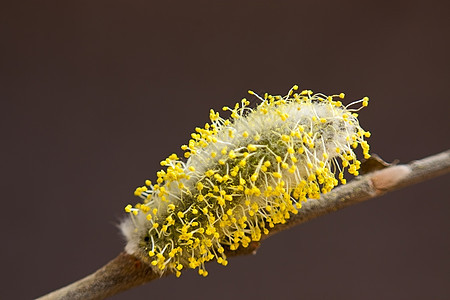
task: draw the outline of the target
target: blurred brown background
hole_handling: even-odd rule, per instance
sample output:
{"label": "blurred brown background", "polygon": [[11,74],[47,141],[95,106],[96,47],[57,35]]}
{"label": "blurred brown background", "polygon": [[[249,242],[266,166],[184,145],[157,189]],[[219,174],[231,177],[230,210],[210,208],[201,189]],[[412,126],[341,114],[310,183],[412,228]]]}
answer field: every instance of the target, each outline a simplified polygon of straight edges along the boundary
{"label": "blurred brown background", "polygon": [[[390,162],[397,158],[405,162],[449,149],[450,18],[448,1],[211,1],[204,1],[69,1],[18,1],[0,4],[0,120],[1,206],[1,299],[31,299],[74,281],[95,270],[119,253],[124,244],[115,225],[125,216],[124,205],[137,202],[132,191],[146,179],[154,179],[160,161],[188,140],[195,127],[208,121],[209,108],[218,109],[248,96],[245,91],[285,93],[296,83],[302,88],[330,94],[346,92],[348,102],[368,95],[371,99],[369,107],[361,112],[361,125],[372,132],[371,150]],[[181,279],[165,278],[113,297],[120,299],[450,299],[449,218],[449,175],[414,186],[316,220],[275,236],[264,243],[256,256],[232,259],[226,268],[213,264],[208,266],[210,275],[205,279],[192,272],[185,272]]]}

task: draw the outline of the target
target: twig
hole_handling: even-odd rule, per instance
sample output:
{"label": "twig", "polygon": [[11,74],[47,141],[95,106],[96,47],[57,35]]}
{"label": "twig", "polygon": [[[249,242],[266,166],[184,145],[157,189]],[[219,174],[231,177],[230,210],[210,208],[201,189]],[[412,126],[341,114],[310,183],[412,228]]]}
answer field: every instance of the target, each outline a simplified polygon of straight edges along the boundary
{"label": "twig", "polygon": [[[436,177],[450,172],[450,149],[439,154],[406,164],[387,167],[383,169],[357,178],[348,184],[339,187],[316,200],[309,200],[303,205],[298,214],[291,217],[286,223],[273,228],[269,235],[263,236],[262,240],[276,233],[318,217],[381,195],[388,192]],[[150,267],[132,255],[122,252],[118,256],[96,272],[78,281],[37,299],[43,300],[58,299],[102,299],[153,280],[159,278],[159,274],[154,273]],[[252,253],[258,247],[260,243],[252,243],[249,247],[236,251],[227,251],[227,256],[234,256]]]}
{"label": "twig", "polygon": [[145,283],[160,277],[158,274],[154,273],[150,266],[142,262],[137,258],[122,251],[119,255],[104,266],[92,274],[67,286],[39,298],[47,300],[52,299],[86,299],[102,299],[116,294],[120,292]]}

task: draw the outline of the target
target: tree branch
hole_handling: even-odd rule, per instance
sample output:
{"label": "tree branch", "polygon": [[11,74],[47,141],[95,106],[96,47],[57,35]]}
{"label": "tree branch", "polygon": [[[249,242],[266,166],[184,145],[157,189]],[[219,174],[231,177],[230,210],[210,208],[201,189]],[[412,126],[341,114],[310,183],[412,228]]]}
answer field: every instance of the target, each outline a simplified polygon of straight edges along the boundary
{"label": "tree branch", "polygon": [[403,165],[394,165],[372,173],[363,176],[357,177],[349,183],[341,186],[315,200],[309,200],[303,204],[297,215],[292,216],[288,223],[274,227],[266,238],[278,232],[308,221],[318,217],[367,200],[401,188],[421,182],[450,172],[450,149],[439,154],[435,155]]}
{"label": "tree branch", "polygon": [[[439,154],[406,164],[387,167],[381,170],[358,177],[347,184],[339,187],[315,200],[309,200],[303,205],[298,214],[293,216],[284,224],[278,225],[267,235],[262,237],[263,240],[276,233],[318,217],[381,195],[388,192],[436,177],[450,172],[450,149]],[[96,272],[74,283],[39,298],[40,300],[61,299],[102,299],[161,277],[149,267],[149,266],[130,254],[122,252],[118,256]],[[240,248],[236,251],[226,250],[227,256],[234,256],[252,253],[257,249],[260,243],[251,243],[248,248]]]}

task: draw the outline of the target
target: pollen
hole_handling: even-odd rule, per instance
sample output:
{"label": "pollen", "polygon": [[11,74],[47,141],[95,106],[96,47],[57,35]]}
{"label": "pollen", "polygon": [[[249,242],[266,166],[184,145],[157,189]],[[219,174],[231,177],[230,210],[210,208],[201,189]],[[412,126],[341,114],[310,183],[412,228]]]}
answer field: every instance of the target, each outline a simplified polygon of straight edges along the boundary
{"label": "pollen", "polygon": [[354,149],[360,147],[365,158],[370,157],[370,147],[366,140],[371,134],[360,127],[357,112],[368,104],[369,98],[365,97],[344,106],[340,100],[346,96],[342,93],[328,96],[308,90],[298,91],[298,86],[294,86],[285,96],[265,94],[261,97],[253,91],[248,92],[258,103],[252,108],[249,100],[244,98],[233,106],[225,106],[223,110],[232,112],[229,120],[222,118],[218,112],[210,110],[210,122],[203,127],[197,127],[185,145],[181,146],[182,154],[172,154],[160,163],[165,169],[157,172],[156,185],[147,179],[144,185],[135,189],[134,193],[143,203],[125,206],[125,212],[131,216],[121,227],[127,238],[126,251],[141,258],[157,273],[172,272],[178,277],[187,269],[196,269],[201,276],[208,276],[205,263],[214,260],[225,267],[228,263],[225,249],[234,250],[249,246],[250,242],[259,240],[273,228],[284,223],[302,207],[302,203],[310,199],[319,198],[321,193],[327,193],[340,183],[345,184],[344,171],[354,175],[359,175],[360,164]]}
{"label": "pollen", "polygon": [[247,146],[248,151],[251,151],[252,152],[257,150],[257,147],[254,145],[251,144]]}

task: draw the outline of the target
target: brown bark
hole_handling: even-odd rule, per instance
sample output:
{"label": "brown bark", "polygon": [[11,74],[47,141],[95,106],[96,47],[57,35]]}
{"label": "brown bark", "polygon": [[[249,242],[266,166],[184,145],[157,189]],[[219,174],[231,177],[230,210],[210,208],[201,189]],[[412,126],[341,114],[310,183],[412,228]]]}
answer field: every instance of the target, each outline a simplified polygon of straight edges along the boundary
{"label": "brown bark", "polygon": [[[298,214],[291,217],[286,224],[276,226],[264,239],[276,233],[318,217],[381,195],[388,192],[442,175],[450,172],[450,149],[445,152],[403,165],[388,166],[384,163],[376,163],[369,168],[377,171],[358,177],[349,183],[339,187],[315,200],[309,200],[303,205]],[[58,299],[103,299],[120,292],[156,279],[160,277],[149,266],[130,254],[122,252],[118,256],[96,272],[78,281],[37,299],[43,300]],[[242,248],[236,251],[227,251],[227,256],[234,256],[252,253],[258,248],[259,243],[253,241],[248,248]]]}

